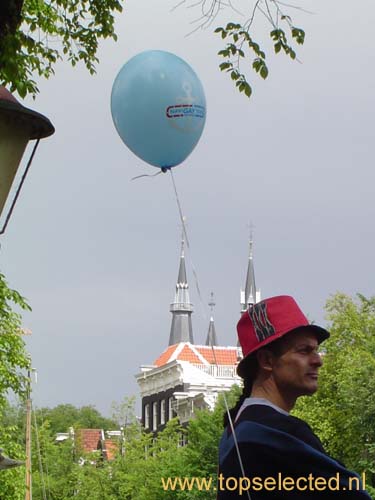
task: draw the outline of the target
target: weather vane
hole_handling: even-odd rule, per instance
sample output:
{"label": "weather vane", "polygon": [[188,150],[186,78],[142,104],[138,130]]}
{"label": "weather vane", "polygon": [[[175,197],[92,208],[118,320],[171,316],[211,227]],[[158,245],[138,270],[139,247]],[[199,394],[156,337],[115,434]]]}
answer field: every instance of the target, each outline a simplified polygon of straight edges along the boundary
{"label": "weather vane", "polygon": [[213,310],[216,304],[216,302],[214,300],[214,293],[212,292],[211,291],[210,300],[208,304],[210,307],[211,311],[211,315],[213,314]]}

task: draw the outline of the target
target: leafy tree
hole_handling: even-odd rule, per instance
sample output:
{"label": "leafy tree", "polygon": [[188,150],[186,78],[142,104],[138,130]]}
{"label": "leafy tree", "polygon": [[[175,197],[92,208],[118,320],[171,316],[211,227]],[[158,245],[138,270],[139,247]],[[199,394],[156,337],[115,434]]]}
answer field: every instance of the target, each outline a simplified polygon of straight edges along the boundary
{"label": "leafy tree", "polygon": [[130,397],[124,397],[121,402],[112,402],[111,409],[112,418],[114,422],[116,422],[117,426],[125,428],[137,421],[135,413],[135,403],[136,399],[135,395]]}
{"label": "leafy tree", "polygon": [[30,93],[35,96],[38,91],[37,83],[33,79],[33,73],[48,79],[54,72],[54,66],[59,59],[65,58],[74,66],[81,60],[91,74],[95,73],[95,65],[98,61],[97,54],[99,38],[117,38],[114,29],[114,13],[122,11],[121,0],[2,0],[0,6],[0,81],[4,84],[10,84],[11,91],[17,91],[21,98]]}
{"label": "leafy tree", "polygon": [[[125,456],[119,456],[111,466],[112,483],[116,488],[116,495],[123,500],[152,500],[201,499],[214,500],[216,479],[219,440],[223,429],[223,415],[226,408],[222,395],[214,411],[203,410],[198,412],[194,419],[189,422],[187,429],[183,428],[175,418],[167,423],[166,428],[155,437],[150,432],[140,431],[131,433],[125,448]],[[179,477],[191,479],[195,477],[202,478],[212,478],[212,487],[208,491],[204,487],[201,492],[194,484],[193,489],[164,489],[162,479]],[[239,394],[240,390],[236,385],[226,396],[229,406],[233,405]],[[183,434],[187,435],[187,445],[183,447],[179,446]]]}
{"label": "leafy tree", "polygon": [[[216,27],[215,32],[227,43],[217,54],[224,60],[220,65],[220,70],[229,74],[239,91],[250,97],[252,93],[252,87],[248,80],[248,69],[242,70],[248,60],[252,68],[261,78],[266,79],[269,73],[269,69],[266,60],[265,42],[261,46],[260,42],[255,40],[255,21],[260,17],[264,17],[270,28],[269,36],[271,40],[275,54],[284,54],[292,60],[297,60],[296,45],[303,45],[305,38],[305,31],[294,24],[289,13],[285,11],[285,7],[302,10],[304,9],[276,0],[254,0],[250,2],[240,2],[244,16],[239,16],[239,11],[233,6],[232,2],[224,3],[220,0],[201,0],[197,2],[193,0],[189,6],[200,9],[200,16],[196,22],[197,25],[193,31],[210,27],[224,8],[231,10],[234,20],[229,20],[225,26]],[[176,6],[188,3],[184,0]],[[236,18],[240,18],[241,22],[237,22]]]}
{"label": "leafy tree", "polygon": [[33,472],[32,481],[32,492],[34,500],[44,500],[43,492],[47,492],[47,496],[56,500],[65,500],[73,497],[77,487],[77,482],[76,465],[74,462],[73,444],[70,439],[60,443],[56,443],[55,438],[55,433],[50,430],[49,422],[45,422],[36,428],[33,424],[32,435],[32,468]]}
{"label": "leafy tree", "polygon": [[[188,445],[183,448],[184,470],[183,476],[203,478],[211,479],[211,483],[212,487],[208,490],[203,487],[200,492],[196,487],[194,490],[194,498],[208,500],[214,500],[217,496],[213,489],[217,481],[218,453],[219,444],[223,429],[223,417],[226,411],[226,406],[225,401],[230,409],[235,404],[242,390],[239,386],[234,385],[229,392],[225,393],[225,399],[224,394],[220,394],[216,405],[214,411],[204,410],[198,412],[195,418],[190,421],[187,429]],[[185,491],[180,491],[177,498],[186,499],[191,498],[191,492]]]}
{"label": "leafy tree", "polygon": [[78,419],[75,426],[79,428],[100,428],[98,429],[108,430],[117,428],[116,423],[111,419],[102,416],[100,412],[92,405],[88,405],[81,407],[78,411]]}
{"label": "leafy tree", "polygon": [[[68,439],[64,442],[56,443],[56,432],[66,431],[70,427],[114,429],[119,428],[114,420],[104,418],[93,406],[86,406],[78,409],[71,404],[57,406],[52,409],[47,408],[36,410],[38,430],[34,426],[33,435],[33,499],[38,500],[44,500],[44,492],[55,500],[80,500],[89,498],[93,500],[115,500],[122,498],[118,493],[118,484],[112,479],[117,473],[118,466],[122,458],[120,454],[116,462],[104,462],[101,458],[100,451],[84,455],[85,463],[80,462],[77,452],[78,443]],[[134,442],[140,440],[142,435],[134,412],[134,398],[125,398],[123,403],[113,405],[117,412],[116,416],[120,419],[124,418],[128,423],[127,428],[127,438],[134,454]]]}
{"label": "leafy tree", "polygon": [[110,479],[111,475],[110,464],[101,462],[100,451],[84,455],[86,462],[82,463],[77,455],[76,443],[69,439],[62,442],[55,442],[56,433],[51,429],[49,421],[45,420],[42,424],[37,427],[33,426],[33,448],[32,452],[33,460],[33,500],[44,500],[45,496],[58,500],[77,500],[89,498],[95,500],[113,500],[117,497],[111,496],[110,492],[112,488]]}
{"label": "leafy tree", "polygon": [[[24,298],[16,291],[9,288],[4,276],[0,273],[0,448],[4,449],[5,454],[16,459],[25,459],[22,431],[17,425],[17,420],[12,420],[12,416],[16,417],[18,413],[12,411],[7,401],[7,397],[11,391],[18,397],[23,398],[26,393],[28,382],[25,370],[29,367],[29,360],[22,337],[21,318],[20,314],[14,311],[14,307],[24,310],[31,310]],[[24,497],[24,469],[20,467],[12,470],[2,471],[0,475],[0,498],[6,498],[20,500]]]}
{"label": "leafy tree", "polygon": [[70,427],[79,428],[97,428],[107,430],[117,428],[116,423],[111,419],[102,416],[98,410],[93,406],[89,405],[78,408],[70,404],[61,404],[53,408],[43,408],[35,410],[40,425],[47,420],[52,434],[60,432],[67,432]]}
{"label": "leafy tree", "polygon": [[339,293],[328,300],[326,307],[330,324],[331,337],[324,344],[323,366],[320,371],[319,390],[313,398],[302,398],[296,408],[296,415],[308,421],[321,438],[328,453],[343,462],[347,467],[360,473],[366,471],[366,485],[373,494],[375,467],[375,298],[368,299],[359,294],[355,300],[343,294]]}
{"label": "leafy tree", "polygon": [[[21,466],[12,469],[0,471],[0,499],[24,500],[25,494],[25,468]],[[19,460],[25,460],[25,450],[24,445],[20,443],[20,429],[16,426],[6,426],[0,425],[0,443],[6,455]]]}
{"label": "leafy tree", "polygon": [[22,397],[26,394],[27,384],[28,380],[24,371],[29,367],[29,358],[26,351],[24,342],[22,338],[21,315],[13,310],[14,305],[24,310],[31,310],[24,298],[16,291],[9,288],[4,276],[0,272],[0,410],[5,408],[7,395],[11,390],[18,396]]}
{"label": "leafy tree", "polygon": [[[117,39],[114,29],[114,16],[116,12],[121,12],[123,0],[2,0],[0,8],[0,81],[8,85],[22,97],[28,94],[36,95],[38,88],[33,75],[37,74],[48,79],[54,72],[54,66],[59,59],[66,59],[74,66],[81,60],[91,74],[95,72],[95,64],[98,63],[97,52],[99,40],[105,38]],[[219,69],[228,73],[239,91],[250,97],[252,92],[252,87],[248,80],[247,71],[242,69],[248,59],[253,70],[263,79],[267,78],[269,70],[266,60],[266,48],[255,40],[254,29],[255,21],[260,24],[259,17],[265,18],[270,28],[269,36],[276,54],[283,53],[293,60],[297,59],[295,47],[304,43],[305,32],[294,24],[289,12],[292,7],[288,5],[288,12],[284,11],[286,3],[276,0],[254,0],[243,7],[246,21],[236,22],[238,12],[230,3],[225,5],[219,0],[201,0],[197,2],[183,0],[175,6],[190,3],[189,7],[200,7],[201,14],[193,31],[211,26],[219,12],[225,7],[233,9],[225,26],[217,27],[215,31],[227,43],[218,54],[223,60]]]}
{"label": "leafy tree", "polygon": [[117,496],[112,479],[112,468],[110,464],[106,464],[102,467],[96,467],[89,463],[82,466],[77,466],[77,490],[74,496],[74,500],[118,500],[122,497]]}
{"label": "leafy tree", "polygon": [[117,460],[112,466],[112,481],[116,488],[116,495],[123,500],[140,500],[175,499],[177,492],[169,491],[163,491],[161,479],[163,477],[187,475],[184,471],[185,463],[183,459],[182,447],[178,447],[180,436],[183,431],[176,418],[168,422],[165,428],[155,439],[151,433],[143,431],[133,435],[127,444],[124,456],[119,456]]}

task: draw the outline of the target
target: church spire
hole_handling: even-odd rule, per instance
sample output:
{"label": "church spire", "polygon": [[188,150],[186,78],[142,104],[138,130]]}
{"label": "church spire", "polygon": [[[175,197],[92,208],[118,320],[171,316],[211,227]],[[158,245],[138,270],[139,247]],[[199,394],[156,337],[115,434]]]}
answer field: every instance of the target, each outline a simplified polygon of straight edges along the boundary
{"label": "church spire", "polygon": [[260,292],[256,288],[255,279],[255,275],[253,261],[253,236],[252,229],[250,233],[249,248],[249,254],[247,272],[246,276],[245,289],[241,291],[241,313],[247,310],[249,304],[253,304],[260,301]]}
{"label": "church spire", "polygon": [[184,250],[184,238],[182,235],[180,261],[175,296],[174,301],[170,307],[170,311],[172,314],[172,320],[169,341],[169,345],[173,345],[182,342],[189,342],[193,344],[193,337],[191,315],[193,311],[192,303],[190,303],[189,290],[186,273]]}
{"label": "church spire", "polygon": [[213,292],[211,292],[211,296],[210,301],[208,305],[210,306],[211,310],[211,315],[210,320],[209,327],[205,344],[209,346],[215,346],[219,345],[218,343],[215,326],[213,316],[213,309],[215,305]]}

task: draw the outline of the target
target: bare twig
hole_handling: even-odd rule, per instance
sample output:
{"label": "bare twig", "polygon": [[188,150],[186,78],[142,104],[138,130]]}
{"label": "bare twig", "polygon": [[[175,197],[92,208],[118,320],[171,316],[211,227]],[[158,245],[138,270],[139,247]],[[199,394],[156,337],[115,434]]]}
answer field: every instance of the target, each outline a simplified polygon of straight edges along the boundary
{"label": "bare twig", "polygon": [[228,4],[226,5],[229,7],[235,12],[242,16],[244,16],[244,14],[235,7],[233,5],[231,0],[229,0]]}
{"label": "bare twig", "polygon": [[265,0],[265,3],[266,7],[269,17],[271,23],[276,30],[277,26],[277,25],[274,20],[272,16],[272,14],[269,7],[268,0]]}
{"label": "bare twig", "polygon": [[186,0],[181,0],[180,2],[170,9],[170,12],[173,12],[178,8],[185,3],[186,3]]}
{"label": "bare twig", "polygon": [[254,6],[251,17],[250,18],[244,25],[245,28],[248,33],[254,20],[255,14],[259,4],[262,0],[257,0]]}
{"label": "bare twig", "polygon": [[263,10],[260,6],[261,5],[258,5],[258,9],[266,18],[270,23],[274,26],[274,25],[272,17],[270,18],[267,12]]}
{"label": "bare twig", "polygon": [[314,15],[317,13],[310,11],[309,11],[299,6],[291,4],[286,3],[279,0],[270,0],[274,2],[289,8],[291,8],[302,11],[303,12],[309,14]]}

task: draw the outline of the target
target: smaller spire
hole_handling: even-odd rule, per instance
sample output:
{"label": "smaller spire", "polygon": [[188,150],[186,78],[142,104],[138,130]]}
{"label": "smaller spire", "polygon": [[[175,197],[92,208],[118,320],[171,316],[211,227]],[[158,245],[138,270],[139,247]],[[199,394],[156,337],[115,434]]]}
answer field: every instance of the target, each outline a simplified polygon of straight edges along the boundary
{"label": "smaller spire", "polygon": [[185,262],[184,248],[185,246],[184,234],[182,232],[181,243],[180,266],[178,275],[177,284],[184,285],[182,284],[187,284],[187,280]]}
{"label": "smaller spire", "polygon": [[250,234],[249,245],[249,259],[252,259],[253,257],[253,235],[251,230]]}
{"label": "smaller spire", "polygon": [[257,292],[255,281],[255,275],[253,261],[253,229],[254,225],[250,224],[249,250],[249,254],[247,271],[245,285],[245,289],[241,291],[241,312],[245,312],[247,309],[249,304],[254,304],[260,300],[260,294],[258,290]]}
{"label": "smaller spire", "polygon": [[212,291],[211,293],[210,302],[207,304],[210,306],[211,312],[209,327],[206,340],[206,345],[211,346],[215,346],[219,345],[218,342],[213,316],[213,310],[216,304],[214,300],[214,295]]}
{"label": "smaller spire", "polygon": [[191,316],[193,309],[191,302],[190,304],[189,289],[185,265],[184,246],[185,242],[184,237],[184,232],[182,232],[180,261],[176,286],[174,302],[170,305],[170,311],[172,314],[172,320],[169,341],[169,345],[173,345],[182,342],[187,342],[194,343],[193,336]]}

